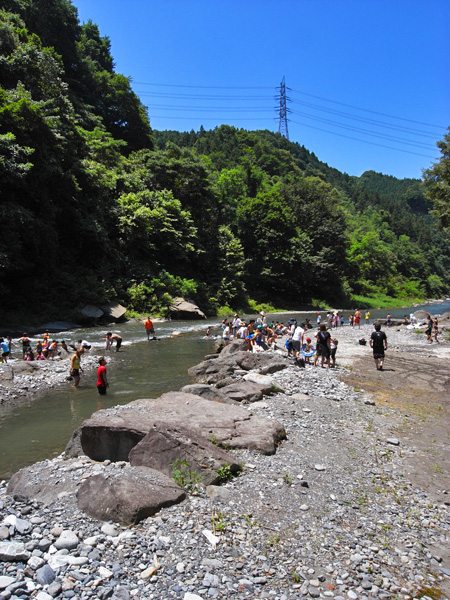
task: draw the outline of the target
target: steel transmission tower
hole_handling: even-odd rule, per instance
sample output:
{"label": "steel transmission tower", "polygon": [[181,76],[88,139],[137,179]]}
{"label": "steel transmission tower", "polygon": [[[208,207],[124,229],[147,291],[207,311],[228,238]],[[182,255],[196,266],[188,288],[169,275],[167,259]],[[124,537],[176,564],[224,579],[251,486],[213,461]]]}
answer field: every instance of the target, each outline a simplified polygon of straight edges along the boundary
{"label": "steel transmission tower", "polygon": [[285,81],[284,75],[282,81],[280,85],[280,94],[275,98],[279,100],[279,133],[287,139],[289,140],[288,126],[287,111],[288,113],[287,105],[287,101]]}

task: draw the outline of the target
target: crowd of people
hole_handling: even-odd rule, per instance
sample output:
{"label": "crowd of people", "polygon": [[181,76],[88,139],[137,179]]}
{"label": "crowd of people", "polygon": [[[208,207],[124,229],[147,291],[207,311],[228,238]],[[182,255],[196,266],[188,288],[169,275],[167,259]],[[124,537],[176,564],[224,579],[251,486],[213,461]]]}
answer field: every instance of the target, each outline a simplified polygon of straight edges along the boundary
{"label": "crowd of people", "polygon": [[[276,339],[286,336],[284,346],[288,356],[306,364],[311,364],[311,358],[315,367],[319,362],[322,368],[336,367],[336,354],[339,342],[331,333],[334,328],[344,327],[346,318],[337,311],[329,310],[323,317],[321,312],[317,313],[317,331],[314,335],[307,332],[312,326],[309,318],[300,324],[293,319],[286,325],[282,322],[272,322],[268,323],[264,311],[255,319],[249,319],[247,323],[236,313],[232,319],[223,319],[222,324],[222,336],[226,346],[232,339],[242,339],[246,343],[247,351],[256,352],[268,349],[277,349]],[[374,329],[369,341],[377,370],[383,370],[384,359],[387,346],[387,337],[379,324],[375,324]],[[361,329],[361,323],[370,324],[371,314],[369,309],[364,314],[358,309],[348,316],[348,325],[353,328]],[[433,339],[438,343],[438,320],[428,315],[426,333],[428,342],[432,343]],[[402,325],[415,325],[417,320],[412,312],[408,318],[405,314]],[[389,313],[385,320],[387,326],[392,327],[392,319]],[[210,336],[210,327],[208,329],[206,338]],[[363,339],[360,343],[367,342]]]}

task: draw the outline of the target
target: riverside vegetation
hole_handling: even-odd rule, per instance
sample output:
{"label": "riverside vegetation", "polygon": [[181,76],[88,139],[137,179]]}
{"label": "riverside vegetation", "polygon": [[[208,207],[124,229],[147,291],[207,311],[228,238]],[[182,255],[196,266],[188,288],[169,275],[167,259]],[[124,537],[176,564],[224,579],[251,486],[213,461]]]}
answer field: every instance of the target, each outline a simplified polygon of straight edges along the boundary
{"label": "riverside vegetation", "polygon": [[[115,72],[109,41],[91,21],[80,25],[76,9],[69,0],[2,0],[0,14],[0,282],[4,296],[15,300],[2,306],[6,321],[29,321],[31,300],[34,320],[56,314],[69,318],[77,301],[96,304],[115,298],[134,311],[162,313],[175,295],[191,298],[208,314],[216,314],[221,307],[246,308],[251,300],[291,309],[313,303],[339,300],[342,304],[377,305],[383,294],[391,298],[438,297],[447,291],[450,280],[450,252],[447,235],[429,211],[432,206],[421,180],[396,178],[368,171],[360,177],[348,176],[322,162],[306,148],[269,131],[247,131],[226,126],[196,132],[152,131],[145,108],[132,90],[129,78]],[[448,138],[439,144],[444,157],[425,177],[429,195],[445,227],[448,148]]]}

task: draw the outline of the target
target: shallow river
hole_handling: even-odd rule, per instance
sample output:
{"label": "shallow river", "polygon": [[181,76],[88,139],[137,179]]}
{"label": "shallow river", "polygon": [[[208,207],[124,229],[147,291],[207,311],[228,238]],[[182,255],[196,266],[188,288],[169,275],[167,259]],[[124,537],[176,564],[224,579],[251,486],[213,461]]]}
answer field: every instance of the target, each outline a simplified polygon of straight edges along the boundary
{"label": "shallow river", "polygon": [[[168,391],[177,390],[191,381],[187,373],[188,368],[202,361],[205,355],[212,352],[214,340],[205,338],[206,327],[212,326],[212,334],[221,335],[220,320],[216,319],[207,321],[154,323],[156,334],[161,340],[148,342],[142,323],[131,322],[106,328],[86,328],[55,334],[54,338],[74,341],[81,338],[89,341],[95,347],[90,351],[100,355],[105,347],[102,339],[108,330],[118,332],[124,339],[120,353],[112,353],[113,362],[108,366],[108,380],[110,384],[107,395],[100,398],[95,387],[96,377],[94,370],[82,377],[80,388],[75,391],[69,383],[50,391],[44,396],[36,400],[23,400],[20,405],[2,413],[0,417],[0,479],[7,479],[20,468],[38,461],[58,455],[64,448],[74,430],[96,410],[126,403],[139,398],[155,398]],[[292,316],[300,322],[308,316],[314,324],[316,312],[291,314],[285,313],[272,316],[287,323]],[[410,309],[403,308],[390,311],[371,310],[371,317],[385,317],[388,312],[398,318],[410,313]],[[450,310],[450,302],[425,307],[434,315]],[[347,323],[348,311],[343,311]]]}

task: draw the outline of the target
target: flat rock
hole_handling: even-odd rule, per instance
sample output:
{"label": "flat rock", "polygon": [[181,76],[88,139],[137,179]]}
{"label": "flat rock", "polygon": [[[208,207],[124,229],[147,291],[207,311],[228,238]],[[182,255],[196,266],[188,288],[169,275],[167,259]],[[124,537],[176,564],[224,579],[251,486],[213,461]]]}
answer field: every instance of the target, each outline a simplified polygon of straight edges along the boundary
{"label": "flat rock", "polygon": [[118,471],[114,472],[107,478],[102,474],[94,475],[85,480],[81,485],[77,494],[78,507],[92,517],[105,521],[111,520],[124,525],[132,525],[144,519],[157,513],[161,508],[171,506],[185,499],[186,493],[170,479],[158,471],[144,467],[136,467],[128,466]]}
{"label": "flat rock", "polygon": [[[128,460],[129,451],[148,434],[156,421],[162,421],[176,425],[182,425],[200,430],[206,440],[210,440],[212,433],[217,443],[224,447],[237,448],[248,448],[266,454],[273,454],[279,441],[286,437],[285,430],[278,422],[253,415],[243,408],[209,401],[197,396],[180,392],[170,392],[157,399],[145,399],[137,400],[126,405],[98,411],[83,423],[78,430],[83,451],[86,455],[95,460],[102,461],[108,459],[112,461]],[[71,453],[71,445],[69,441],[68,452]]]}
{"label": "flat rock", "polygon": [[174,468],[183,469],[188,477],[192,473],[196,473],[202,486],[221,482],[217,471],[222,467],[228,465],[231,472],[237,472],[240,468],[231,455],[204,438],[202,431],[192,428],[161,422],[155,422],[154,426],[146,436],[129,452],[129,461],[132,466],[143,466],[152,468],[172,478]]}
{"label": "flat rock", "polygon": [[212,385],[197,383],[199,384],[190,384],[183,387],[180,391],[186,393],[197,395],[201,397],[210,401],[223,403],[230,404],[237,404],[237,401],[233,400],[226,394],[222,393],[222,391],[216,387]]}

